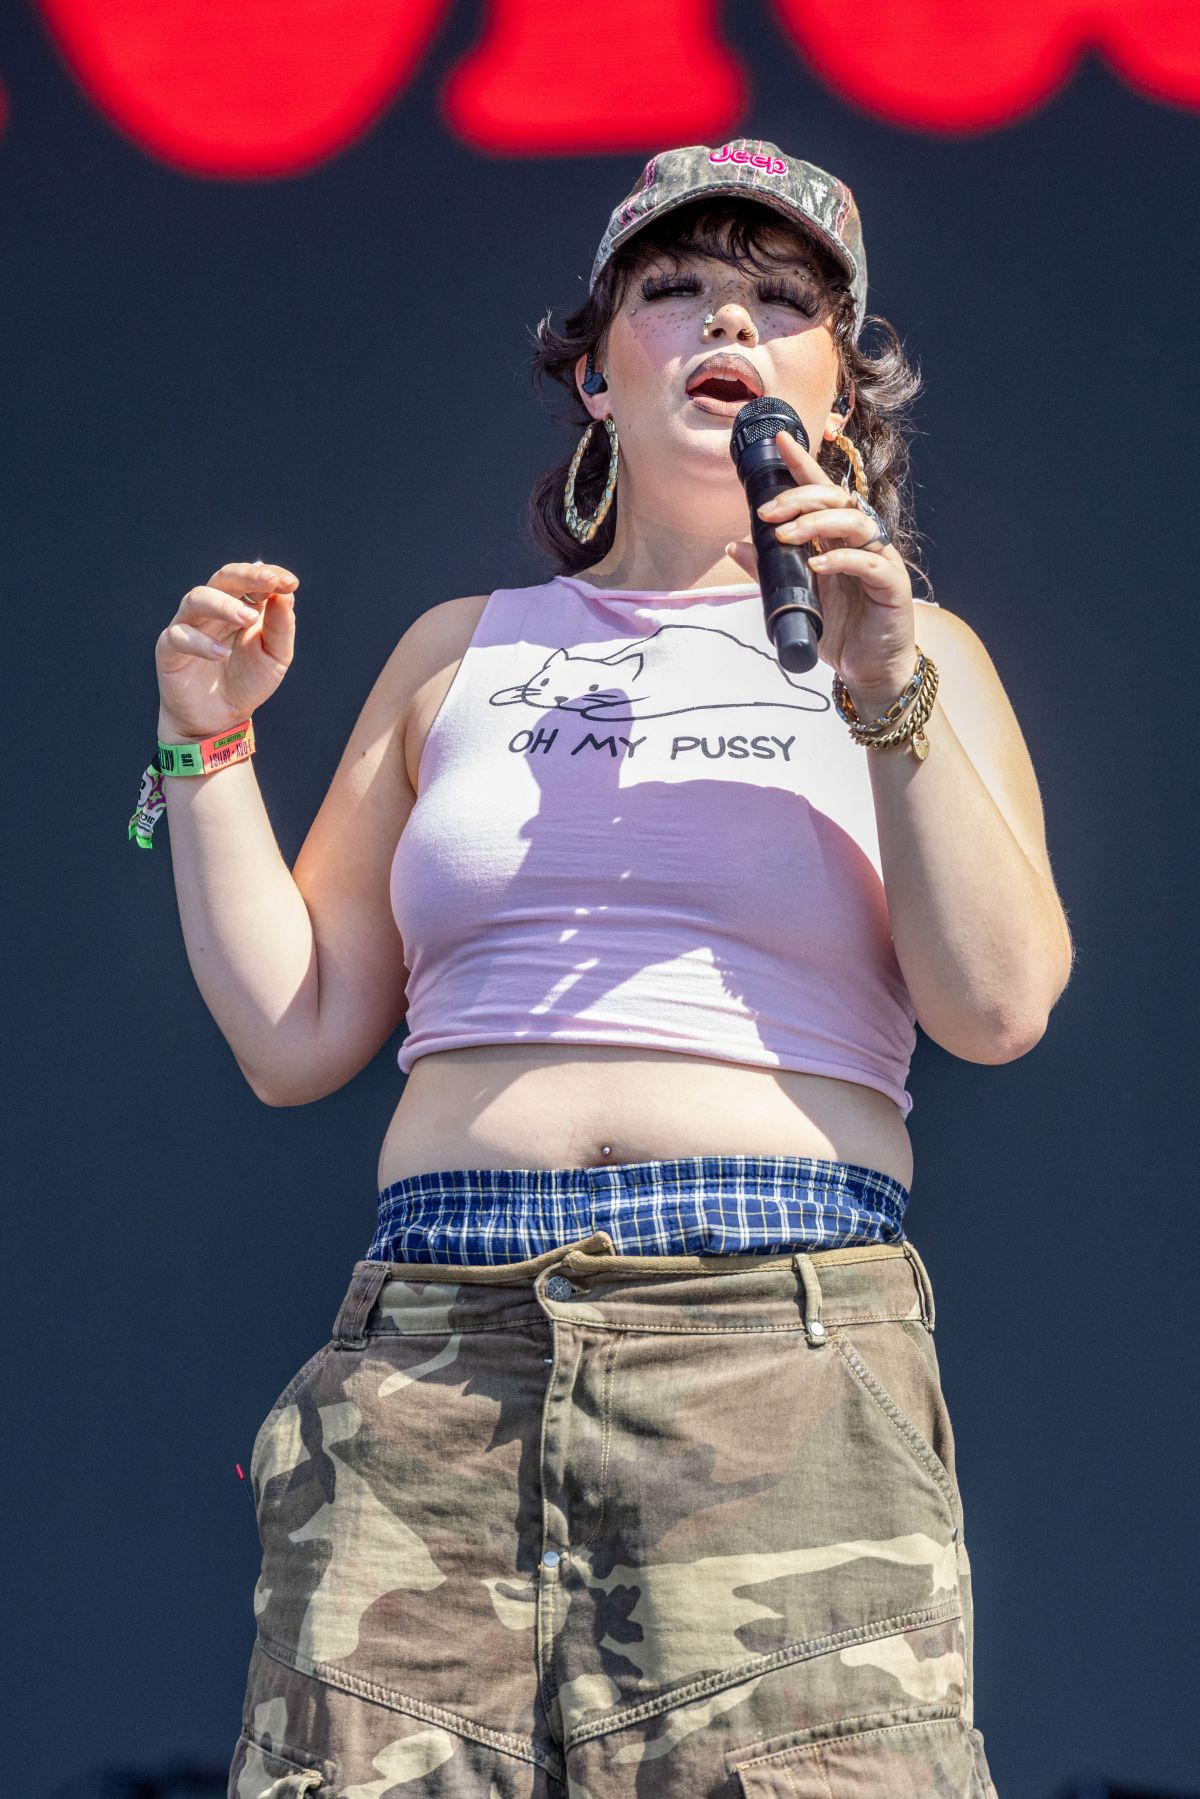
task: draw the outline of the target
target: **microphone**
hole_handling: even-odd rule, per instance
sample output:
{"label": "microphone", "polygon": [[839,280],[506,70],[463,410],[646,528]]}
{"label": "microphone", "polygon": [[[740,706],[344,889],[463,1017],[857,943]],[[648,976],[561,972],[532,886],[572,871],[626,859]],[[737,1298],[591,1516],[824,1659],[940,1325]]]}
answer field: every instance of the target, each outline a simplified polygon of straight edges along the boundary
{"label": "microphone", "polygon": [[810,445],[800,417],[786,401],[765,395],[743,405],[734,419],[730,443],[731,455],[747,495],[767,631],[781,665],[787,672],[802,673],[811,669],[819,659],[817,646],[823,631],[823,613],[807,567],[809,545],[786,545],[776,537],[774,524],[758,517],[758,506],[798,482],[784,461],[774,441],[778,430],[787,429],[807,451]]}

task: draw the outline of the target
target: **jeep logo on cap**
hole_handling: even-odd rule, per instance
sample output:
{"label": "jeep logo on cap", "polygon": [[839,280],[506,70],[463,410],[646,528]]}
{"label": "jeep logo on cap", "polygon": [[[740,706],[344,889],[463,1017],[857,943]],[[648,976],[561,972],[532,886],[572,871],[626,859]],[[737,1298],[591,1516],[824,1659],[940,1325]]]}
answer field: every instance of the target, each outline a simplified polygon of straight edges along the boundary
{"label": "jeep logo on cap", "polygon": [[783,159],[740,150],[734,150],[727,144],[710,153],[709,161],[715,164],[730,162],[737,164],[746,164],[762,170],[767,174],[777,176],[786,174],[788,166]]}

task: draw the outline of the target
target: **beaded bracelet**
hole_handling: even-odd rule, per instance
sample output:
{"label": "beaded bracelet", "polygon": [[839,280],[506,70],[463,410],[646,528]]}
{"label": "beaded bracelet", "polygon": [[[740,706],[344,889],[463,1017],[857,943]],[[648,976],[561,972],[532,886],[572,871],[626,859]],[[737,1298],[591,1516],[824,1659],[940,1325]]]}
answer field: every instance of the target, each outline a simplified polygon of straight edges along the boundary
{"label": "beaded bracelet", "polygon": [[137,808],[129,822],[128,835],[139,847],[152,849],[152,831],[165,810],[165,799],[162,782],[164,776],[197,776],[207,774],[246,760],[255,753],[256,745],[252,720],[248,719],[208,738],[191,743],[165,744],[159,740],[155,757],[143,773]]}

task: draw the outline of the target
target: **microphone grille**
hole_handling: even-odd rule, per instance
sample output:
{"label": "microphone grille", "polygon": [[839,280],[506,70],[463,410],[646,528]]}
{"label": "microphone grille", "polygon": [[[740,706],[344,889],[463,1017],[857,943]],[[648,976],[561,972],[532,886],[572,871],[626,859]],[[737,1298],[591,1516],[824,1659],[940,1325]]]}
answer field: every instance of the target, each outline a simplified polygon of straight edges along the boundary
{"label": "microphone grille", "polygon": [[781,428],[788,430],[807,451],[810,444],[800,417],[788,402],[773,396],[763,395],[746,403],[735,416],[730,443],[732,459],[738,465],[747,447],[766,438],[775,436]]}

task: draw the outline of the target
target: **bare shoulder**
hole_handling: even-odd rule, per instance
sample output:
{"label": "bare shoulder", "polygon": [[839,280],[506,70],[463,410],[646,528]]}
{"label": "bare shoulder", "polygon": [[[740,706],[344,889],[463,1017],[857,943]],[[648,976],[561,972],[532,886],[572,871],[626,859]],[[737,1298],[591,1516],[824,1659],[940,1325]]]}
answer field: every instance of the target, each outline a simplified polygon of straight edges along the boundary
{"label": "bare shoulder", "polygon": [[983,640],[967,620],[946,607],[922,604],[914,607],[918,645],[933,657],[939,672],[939,702],[948,714],[965,712],[963,701],[969,693],[975,704],[990,691],[993,702],[1004,694],[999,675]]}
{"label": "bare shoulder", "polygon": [[[475,630],[488,598],[487,594],[465,596],[437,603],[416,617],[404,631],[380,671],[352,729],[341,761],[346,772],[360,766],[364,758],[388,763],[392,781],[402,788],[408,785],[405,748],[411,722],[427,694],[448,671],[451,679]],[[407,807],[416,800],[415,790],[395,796]]]}
{"label": "bare shoulder", "polygon": [[456,667],[481,615],[487,595],[472,595],[436,604],[421,615],[405,630],[375,680],[350,733],[326,797],[302,850],[294,872],[299,883],[321,888],[327,883],[341,885],[357,874],[372,882],[379,871],[374,865],[389,838],[394,844],[417,798],[406,767],[405,742],[410,718],[446,666]]}
{"label": "bare shoulder", "polygon": [[958,643],[965,645],[971,642],[980,644],[981,640],[967,620],[942,604],[914,603],[914,608],[918,639],[937,636],[946,644]]}
{"label": "bare shoulder", "polygon": [[410,727],[446,668],[456,669],[488,598],[475,594],[434,605],[410,624],[380,670],[351,730],[328,789],[294,865],[293,875],[312,916],[318,967],[320,1047],[304,1099],[322,1096],[348,1081],[374,1055],[403,1018],[407,975],[402,944],[390,906],[389,877],[393,853],[417,799],[406,756]]}
{"label": "bare shoulder", "polygon": [[468,596],[439,603],[420,616],[401,640],[395,653],[402,688],[403,724],[403,760],[414,797],[417,790],[417,774],[426,738],[478,625],[489,596],[485,594]]}
{"label": "bare shoulder", "polygon": [[409,627],[397,648],[408,650],[407,661],[414,672],[422,672],[427,679],[447,654],[461,656],[469,643],[489,598],[489,594],[475,594],[441,602],[424,611]]}
{"label": "bare shoulder", "polygon": [[397,706],[405,708],[429,681],[435,679],[448,662],[457,665],[471,640],[489,596],[484,594],[459,597],[435,604],[415,618],[401,636],[381,674]]}
{"label": "bare shoulder", "polygon": [[915,606],[916,636],[919,646],[931,655],[939,668],[939,702],[957,729],[960,721],[966,723],[970,714],[982,712],[981,722],[994,728],[1007,722],[1002,715],[1008,703],[999,674],[982,638],[966,619],[940,604]]}
{"label": "bare shoulder", "polygon": [[937,664],[939,679],[937,702],[1029,861],[1053,883],[1046,843],[1044,814],[1038,781],[1026,741],[996,666],[981,637],[965,619],[943,606],[918,605],[916,609],[916,640]]}

